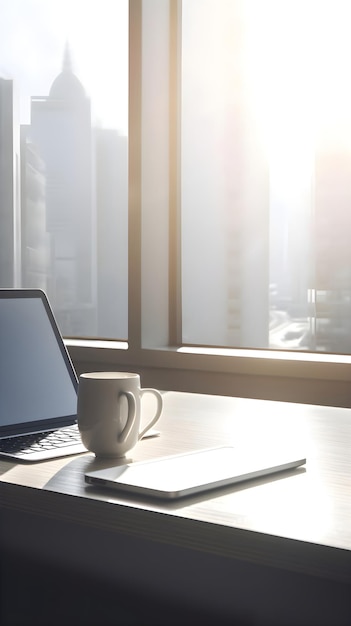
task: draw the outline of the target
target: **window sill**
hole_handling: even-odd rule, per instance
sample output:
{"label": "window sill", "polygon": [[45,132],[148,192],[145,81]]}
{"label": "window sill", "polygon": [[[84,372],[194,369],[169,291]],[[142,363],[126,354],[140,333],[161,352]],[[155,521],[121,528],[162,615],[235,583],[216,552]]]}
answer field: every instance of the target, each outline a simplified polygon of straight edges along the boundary
{"label": "window sill", "polygon": [[66,340],[66,344],[78,374],[83,372],[96,370],[135,371],[140,373],[142,386],[179,391],[265,399],[269,400],[344,407],[351,407],[351,356],[339,355],[266,351],[262,350],[218,350],[211,348],[184,347],[180,348],[131,349],[126,342]]}
{"label": "window sill", "polygon": [[219,373],[231,373],[239,375],[255,375],[304,378],[351,381],[351,356],[347,355],[259,350],[204,348],[205,347],[164,347],[156,349],[146,349],[134,350],[130,349],[127,342],[121,341],[79,340],[67,339],[65,342],[74,360],[110,365],[119,364],[132,365],[136,367],[171,368]]}

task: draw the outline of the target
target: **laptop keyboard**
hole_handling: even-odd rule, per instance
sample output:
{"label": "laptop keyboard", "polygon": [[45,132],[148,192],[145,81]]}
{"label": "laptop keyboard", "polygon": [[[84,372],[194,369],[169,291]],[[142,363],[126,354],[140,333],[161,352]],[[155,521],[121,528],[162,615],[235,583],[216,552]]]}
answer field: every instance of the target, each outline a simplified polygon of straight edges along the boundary
{"label": "laptop keyboard", "polygon": [[35,434],[24,435],[0,440],[0,452],[11,454],[19,453],[29,455],[43,451],[48,451],[53,449],[62,448],[81,443],[81,439],[77,425],[72,425],[58,430]]}

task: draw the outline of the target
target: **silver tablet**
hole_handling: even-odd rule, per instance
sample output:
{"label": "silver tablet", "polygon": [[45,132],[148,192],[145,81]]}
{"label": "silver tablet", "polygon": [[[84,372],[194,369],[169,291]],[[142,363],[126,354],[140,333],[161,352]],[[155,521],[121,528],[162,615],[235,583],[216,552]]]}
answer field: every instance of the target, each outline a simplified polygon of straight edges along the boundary
{"label": "silver tablet", "polygon": [[306,458],[302,456],[292,456],[288,457],[269,455],[265,459],[256,455],[239,454],[235,448],[226,446],[160,458],[145,462],[137,462],[85,473],[85,481],[90,485],[106,487],[133,494],[145,495],[165,499],[174,499],[247,480],[298,467],[306,463]]}

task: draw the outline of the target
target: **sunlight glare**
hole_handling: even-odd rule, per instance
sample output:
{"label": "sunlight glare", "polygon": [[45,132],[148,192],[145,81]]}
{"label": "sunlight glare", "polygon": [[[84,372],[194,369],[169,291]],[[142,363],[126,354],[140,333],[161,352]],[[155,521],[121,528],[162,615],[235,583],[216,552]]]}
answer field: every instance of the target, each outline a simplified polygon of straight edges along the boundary
{"label": "sunlight glare", "polygon": [[351,149],[351,126],[350,122],[351,98],[351,83],[348,79],[351,39],[348,34],[351,15],[351,3],[344,0],[282,0],[248,0],[245,4],[247,29],[246,52],[246,65],[251,106],[257,119],[271,165],[279,162],[283,153],[285,164],[295,165],[303,155],[309,154],[316,144],[317,138]]}

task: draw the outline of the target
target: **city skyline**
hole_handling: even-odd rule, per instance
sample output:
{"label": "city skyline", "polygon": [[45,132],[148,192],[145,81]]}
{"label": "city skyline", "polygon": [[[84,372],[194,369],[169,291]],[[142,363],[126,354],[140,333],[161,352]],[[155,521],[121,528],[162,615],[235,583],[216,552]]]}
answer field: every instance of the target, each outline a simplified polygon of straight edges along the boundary
{"label": "city skyline", "polygon": [[127,338],[127,217],[128,211],[127,140],[114,129],[95,128],[92,124],[90,100],[77,76],[73,73],[70,52],[66,49],[61,70],[53,80],[47,96],[31,96],[31,124],[19,124],[14,101],[12,80],[0,79],[0,107],[5,103],[3,110],[8,130],[2,127],[1,149],[5,149],[3,138],[8,137],[7,155],[14,150],[13,138],[21,133],[21,141],[17,147],[18,157],[9,163],[8,173],[12,170],[12,178],[6,178],[6,171],[2,171],[2,199],[8,195],[8,203],[2,206],[2,218],[6,221],[18,205],[18,233],[5,233],[8,244],[3,249],[9,259],[14,259],[19,272],[9,268],[7,275],[2,277],[2,286],[17,285],[42,288],[48,295],[63,333],[67,336],[77,335]]}

